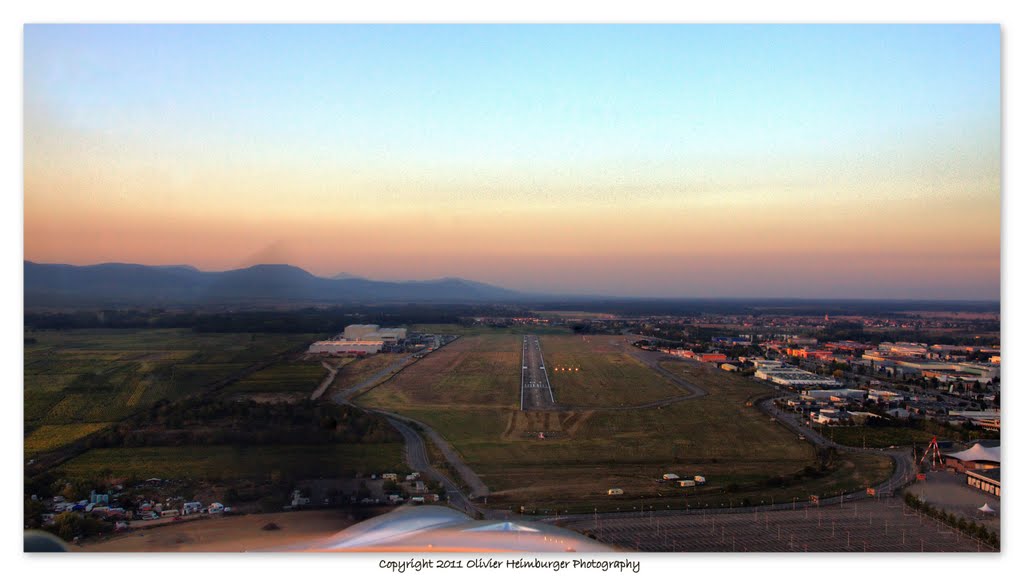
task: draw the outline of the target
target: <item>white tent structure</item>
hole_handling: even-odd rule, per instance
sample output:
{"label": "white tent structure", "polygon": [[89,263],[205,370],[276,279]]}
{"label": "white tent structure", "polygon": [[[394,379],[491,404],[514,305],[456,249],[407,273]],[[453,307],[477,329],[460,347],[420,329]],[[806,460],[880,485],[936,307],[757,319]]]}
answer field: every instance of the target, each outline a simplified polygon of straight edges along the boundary
{"label": "white tent structure", "polygon": [[989,462],[1000,463],[1000,447],[996,447],[988,448],[983,446],[978,442],[966,450],[954,453],[945,454],[945,457],[952,458],[965,462]]}
{"label": "white tent structure", "polygon": [[986,502],[982,507],[978,508],[979,511],[986,513],[994,513],[995,509],[991,508]]}

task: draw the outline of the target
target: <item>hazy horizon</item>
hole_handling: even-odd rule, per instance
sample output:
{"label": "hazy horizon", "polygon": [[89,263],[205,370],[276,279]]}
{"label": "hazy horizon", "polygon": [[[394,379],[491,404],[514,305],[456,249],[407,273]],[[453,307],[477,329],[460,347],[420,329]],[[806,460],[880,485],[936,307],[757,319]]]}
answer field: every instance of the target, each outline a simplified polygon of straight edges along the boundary
{"label": "hazy horizon", "polygon": [[24,259],[80,265],[119,262],[223,270],[270,262],[289,263],[326,278],[342,272],[383,281],[459,277],[523,291],[618,296],[1000,300],[1000,212],[1001,152],[1000,28],[996,25],[659,26],[509,26],[26,25],[24,31]]}

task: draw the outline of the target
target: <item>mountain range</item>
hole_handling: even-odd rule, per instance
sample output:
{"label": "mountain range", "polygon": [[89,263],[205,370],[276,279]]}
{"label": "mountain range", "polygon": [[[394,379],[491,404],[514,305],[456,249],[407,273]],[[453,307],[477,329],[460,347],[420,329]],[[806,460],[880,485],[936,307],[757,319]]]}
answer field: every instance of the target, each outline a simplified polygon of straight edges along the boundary
{"label": "mountain range", "polygon": [[533,295],[460,278],[395,282],[370,280],[343,273],[331,278],[319,277],[292,265],[266,264],[219,272],[202,271],[190,266],[153,266],[113,263],[84,266],[39,263],[24,261],[24,297],[26,306],[119,305],[159,306],[178,305],[325,303],[429,302],[498,302],[529,298]]}

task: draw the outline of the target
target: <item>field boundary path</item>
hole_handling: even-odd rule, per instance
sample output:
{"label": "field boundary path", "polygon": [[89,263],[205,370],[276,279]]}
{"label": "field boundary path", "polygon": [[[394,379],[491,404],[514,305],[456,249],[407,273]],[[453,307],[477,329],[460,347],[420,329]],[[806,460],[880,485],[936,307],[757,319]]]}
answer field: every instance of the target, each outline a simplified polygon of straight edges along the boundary
{"label": "field boundary path", "polygon": [[409,365],[415,362],[414,353],[403,356],[376,372],[368,376],[358,383],[335,393],[331,396],[331,400],[337,403],[345,403],[349,400],[388,380]]}
{"label": "field boundary path", "polygon": [[325,360],[321,364],[329,373],[323,380],[316,390],[311,395],[310,400],[316,400],[322,396],[323,394],[333,382],[339,370],[339,368],[329,365]]}

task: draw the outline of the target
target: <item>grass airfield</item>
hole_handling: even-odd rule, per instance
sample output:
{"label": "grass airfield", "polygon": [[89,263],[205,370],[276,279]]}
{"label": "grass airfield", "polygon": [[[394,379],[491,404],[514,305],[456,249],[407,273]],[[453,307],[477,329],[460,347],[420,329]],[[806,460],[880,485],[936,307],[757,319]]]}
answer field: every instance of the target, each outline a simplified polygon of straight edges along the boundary
{"label": "grass airfield", "polygon": [[[488,333],[465,336],[410,366],[394,378],[355,400],[357,404],[401,413],[430,425],[452,444],[492,491],[487,505],[530,510],[616,509],[654,501],[668,506],[696,502],[740,501],[764,494],[781,498],[857,490],[888,475],[888,458],[841,457],[830,474],[822,478],[797,477],[802,471],[816,464],[815,450],[746,402],[770,391],[760,383],[707,366],[665,358],[662,367],[707,389],[709,395],[649,409],[616,409],[685,394],[667,379],[635,360],[621,337],[542,334],[540,340],[556,401],[564,410],[547,412],[519,412],[521,335]],[[706,487],[685,489],[654,481],[669,471],[683,476],[702,474],[710,479]],[[623,488],[624,496],[607,497],[608,488]],[[561,372],[560,367],[580,369]]]}

